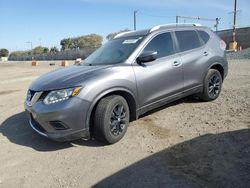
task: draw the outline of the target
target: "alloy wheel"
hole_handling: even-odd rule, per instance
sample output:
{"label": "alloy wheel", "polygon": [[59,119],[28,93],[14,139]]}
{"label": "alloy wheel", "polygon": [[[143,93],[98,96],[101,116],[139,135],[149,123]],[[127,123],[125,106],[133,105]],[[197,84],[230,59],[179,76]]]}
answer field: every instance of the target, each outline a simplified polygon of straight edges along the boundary
{"label": "alloy wheel", "polygon": [[110,131],[112,135],[117,136],[121,134],[124,130],[126,126],[126,111],[123,105],[121,104],[117,104],[119,105],[116,105],[112,111],[110,119]]}
{"label": "alloy wheel", "polygon": [[208,88],[208,92],[211,97],[215,97],[219,94],[221,82],[219,76],[215,74],[211,76],[209,81]]}

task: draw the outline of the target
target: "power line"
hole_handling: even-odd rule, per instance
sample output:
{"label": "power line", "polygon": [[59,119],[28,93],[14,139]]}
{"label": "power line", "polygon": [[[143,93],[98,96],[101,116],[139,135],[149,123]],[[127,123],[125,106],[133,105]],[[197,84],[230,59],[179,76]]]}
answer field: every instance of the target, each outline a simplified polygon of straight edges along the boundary
{"label": "power line", "polygon": [[142,12],[140,12],[140,15],[151,17],[165,18],[170,18],[168,19],[175,18],[175,16],[168,16],[158,15],[150,14]]}
{"label": "power line", "polygon": [[33,44],[32,41],[28,41],[25,43],[30,44],[31,48],[31,52],[33,48]]}
{"label": "power line", "polygon": [[[178,23],[180,18],[185,19],[189,19],[205,21],[211,21],[215,23],[214,27],[215,27],[217,32],[218,28],[219,22],[221,18],[216,18],[214,19],[201,17],[197,16],[199,17],[185,16],[168,16],[160,15],[150,14],[143,12],[142,13],[140,10],[139,15],[150,17],[160,18],[164,18],[171,19],[176,18],[176,23]],[[138,10],[136,10],[133,12],[134,18],[134,30],[136,30],[137,18]]]}
{"label": "power line", "polygon": [[199,17],[187,16],[176,16],[176,23],[180,22],[179,21],[179,18],[188,19],[195,20],[208,21],[215,22],[214,28],[215,26],[216,30],[217,32],[218,30],[218,28],[219,22],[221,18],[216,18],[214,19],[201,17],[197,16]]}
{"label": "power line", "polygon": [[198,20],[211,21],[215,21],[215,19],[201,17],[197,16],[199,17],[185,16],[177,16],[178,18],[189,19]]}
{"label": "power line", "polygon": [[[236,30],[238,27],[242,27],[241,23],[242,15],[242,10],[237,10],[236,13],[236,26],[235,24]],[[228,23],[227,23],[229,27],[229,28],[233,28],[233,24],[234,18],[233,20],[234,16],[234,11],[230,11],[232,12],[228,12]]]}

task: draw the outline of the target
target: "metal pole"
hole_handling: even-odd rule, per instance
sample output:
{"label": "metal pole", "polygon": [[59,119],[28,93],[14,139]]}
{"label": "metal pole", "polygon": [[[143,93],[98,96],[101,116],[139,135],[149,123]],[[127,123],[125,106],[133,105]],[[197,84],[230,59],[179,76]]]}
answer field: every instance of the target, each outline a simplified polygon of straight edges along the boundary
{"label": "metal pole", "polygon": [[31,52],[33,48],[33,45],[31,41],[27,41],[26,43],[30,44],[31,48]]}
{"label": "metal pole", "polygon": [[178,24],[178,20],[179,16],[176,16],[176,24]]}
{"label": "metal pole", "polygon": [[236,21],[237,7],[237,0],[235,0],[234,3],[234,13],[233,28],[233,42],[236,42]]}
{"label": "metal pole", "polygon": [[219,18],[216,18],[216,25],[215,23],[216,30],[216,34],[218,31]]}
{"label": "metal pole", "polygon": [[134,11],[134,30],[136,30],[136,15],[138,11]]}
{"label": "metal pole", "polygon": [[33,45],[31,41],[27,41],[26,43],[29,43],[31,46],[31,53],[30,51],[31,55],[31,60],[33,60],[33,52],[32,54]]}

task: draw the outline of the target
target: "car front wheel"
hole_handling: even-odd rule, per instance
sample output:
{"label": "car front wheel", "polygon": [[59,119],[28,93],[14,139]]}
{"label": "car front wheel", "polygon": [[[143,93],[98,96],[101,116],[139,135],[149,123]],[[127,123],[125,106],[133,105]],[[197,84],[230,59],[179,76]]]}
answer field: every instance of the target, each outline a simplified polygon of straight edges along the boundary
{"label": "car front wheel", "polygon": [[122,96],[116,95],[111,95],[101,99],[96,108],[94,119],[94,127],[97,139],[101,139],[110,144],[116,143],[117,142],[122,139],[126,132],[129,122],[129,109],[128,105],[126,101]]}

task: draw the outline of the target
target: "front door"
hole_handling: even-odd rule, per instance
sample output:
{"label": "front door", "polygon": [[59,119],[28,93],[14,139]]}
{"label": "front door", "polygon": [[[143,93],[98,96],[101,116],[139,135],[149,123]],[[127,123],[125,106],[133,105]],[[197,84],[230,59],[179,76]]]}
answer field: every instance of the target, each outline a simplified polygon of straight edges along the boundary
{"label": "front door", "polygon": [[133,67],[135,73],[137,84],[138,96],[139,104],[141,109],[145,109],[162,104],[170,97],[178,93],[181,93],[183,89],[183,73],[181,61],[179,57],[175,53],[172,36],[170,32],[167,32],[156,35],[146,46],[142,52],[151,51],[155,51],[158,53],[157,58],[155,61],[145,63],[141,65],[134,63]]}

